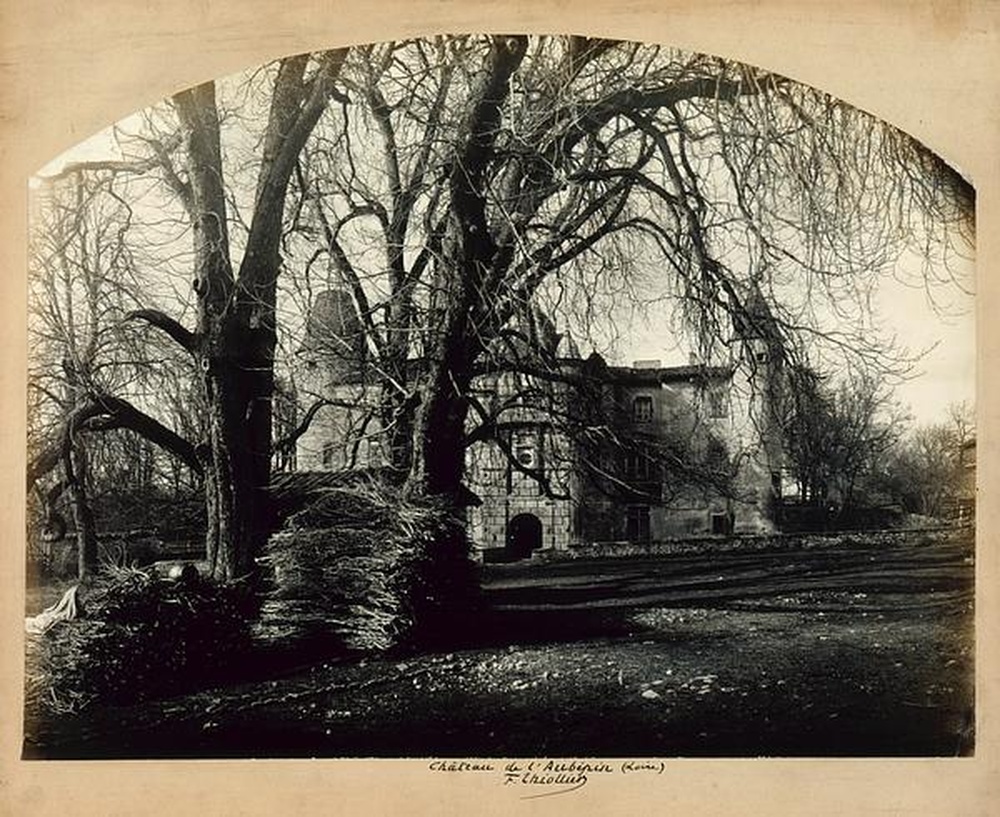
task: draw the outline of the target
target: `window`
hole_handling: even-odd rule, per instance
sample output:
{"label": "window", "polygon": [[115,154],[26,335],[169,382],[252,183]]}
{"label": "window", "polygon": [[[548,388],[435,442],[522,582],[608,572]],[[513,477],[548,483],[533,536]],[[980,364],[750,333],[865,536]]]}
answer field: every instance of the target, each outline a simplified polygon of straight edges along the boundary
{"label": "window", "polygon": [[648,395],[641,395],[634,398],[632,405],[632,411],[633,421],[643,423],[652,421],[653,417],[653,398]]}
{"label": "window", "polygon": [[731,471],[731,465],[727,450],[721,441],[713,437],[709,437],[704,444],[704,461],[706,466],[713,471],[721,475]]}
{"label": "window", "polygon": [[650,508],[646,505],[626,506],[626,524],[625,535],[627,540],[631,542],[650,542]]}
{"label": "window", "polygon": [[725,512],[713,512],[711,515],[711,532],[716,535],[730,535],[733,531],[733,514]]}
{"label": "window", "polygon": [[[508,495],[513,492],[515,483],[520,484],[525,480],[530,480],[541,474],[543,469],[542,453],[539,444],[539,431],[535,429],[524,429],[512,433],[509,439],[509,447],[510,457],[507,461],[506,476],[506,487]],[[522,469],[527,469],[535,473],[525,475]],[[539,481],[539,491],[542,492],[542,485]]]}
{"label": "window", "polygon": [[728,416],[727,398],[726,389],[722,386],[713,386],[709,388],[707,396],[708,398],[709,416],[713,418],[724,418]]}
{"label": "window", "polygon": [[635,480],[646,480],[650,478],[651,474],[651,462],[649,457],[643,453],[639,452],[630,452],[625,456],[624,465],[624,471],[626,479]]}
{"label": "window", "polygon": [[527,468],[534,468],[536,460],[536,453],[534,445],[530,443],[518,443],[514,449],[515,457],[518,463]]}
{"label": "window", "polygon": [[510,445],[515,460],[522,466],[526,468],[535,468],[539,467],[538,434],[537,429],[522,429],[514,432],[511,436]]}
{"label": "window", "polygon": [[334,461],[335,447],[333,442],[328,442],[323,445],[321,459],[322,457],[322,464],[323,468],[332,468]]}
{"label": "window", "polygon": [[771,480],[772,492],[774,496],[779,498],[782,497],[782,475],[780,471],[775,471],[771,472]]}

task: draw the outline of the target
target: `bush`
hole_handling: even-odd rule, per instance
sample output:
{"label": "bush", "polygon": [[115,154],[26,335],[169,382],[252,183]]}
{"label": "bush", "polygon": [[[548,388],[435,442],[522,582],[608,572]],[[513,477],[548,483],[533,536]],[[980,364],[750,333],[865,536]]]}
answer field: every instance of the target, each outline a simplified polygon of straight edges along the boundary
{"label": "bush", "polygon": [[136,568],[107,568],[80,590],[83,617],[58,623],[44,634],[27,636],[26,673],[26,711],[62,714],[78,711],[94,703],[124,704],[182,692],[218,677],[224,664],[247,649],[256,601],[242,586],[213,584],[200,581],[171,582]]}
{"label": "bush", "polygon": [[380,651],[405,643],[438,641],[455,628],[456,613],[466,613],[475,604],[476,576],[463,527],[440,502],[406,500],[396,487],[368,480],[352,486],[330,487],[289,518],[282,530],[271,536],[263,562],[271,569],[272,587],[261,613],[260,633],[274,639],[326,636],[334,638],[343,649],[353,651]]}

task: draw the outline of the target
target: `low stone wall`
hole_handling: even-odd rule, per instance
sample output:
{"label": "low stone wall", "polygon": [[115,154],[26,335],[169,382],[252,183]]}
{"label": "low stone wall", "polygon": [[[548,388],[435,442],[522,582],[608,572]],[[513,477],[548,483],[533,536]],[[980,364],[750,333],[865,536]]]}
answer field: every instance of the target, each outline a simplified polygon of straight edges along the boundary
{"label": "low stone wall", "polygon": [[546,550],[537,552],[531,559],[548,561],[617,558],[715,552],[750,552],[836,548],[869,548],[875,546],[888,548],[916,542],[923,544],[966,542],[971,550],[974,545],[974,529],[970,526],[936,526],[918,529],[825,532],[807,534],[783,533],[732,535],[708,535],[672,539],[646,543],[618,541],[575,545],[566,550]]}

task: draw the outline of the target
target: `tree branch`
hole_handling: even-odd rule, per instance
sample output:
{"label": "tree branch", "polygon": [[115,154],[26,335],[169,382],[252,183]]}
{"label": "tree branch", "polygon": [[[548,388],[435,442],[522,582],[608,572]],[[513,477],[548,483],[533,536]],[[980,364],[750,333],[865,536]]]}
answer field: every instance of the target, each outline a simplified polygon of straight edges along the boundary
{"label": "tree branch", "polygon": [[308,430],[319,411],[325,407],[332,406],[350,409],[357,408],[359,403],[325,398],[319,398],[310,405],[302,419],[295,428],[286,435],[274,443],[273,448],[274,453],[280,453],[290,450],[296,443]]}
{"label": "tree branch", "polygon": [[[143,159],[127,160],[102,160],[80,161],[67,163],[61,170],[53,174],[39,177],[45,181],[54,181],[80,173],[97,172],[130,173],[141,174],[162,165],[162,157],[159,150],[156,154]],[[180,143],[180,137],[176,135],[165,145],[158,143],[161,150],[168,151],[177,147]]]}
{"label": "tree branch", "polygon": [[123,399],[106,394],[94,394],[73,410],[67,418],[55,442],[37,454],[29,464],[26,475],[28,491],[61,461],[79,432],[125,429],[133,431],[182,461],[200,476],[204,476],[204,467],[197,454],[196,447],[176,433]]}
{"label": "tree branch", "polygon": [[[334,83],[350,49],[344,48],[322,53],[320,63],[307,96],[302,100],[303,85],[296,86],[290,75],[299,70],[299,64],[283,64],[269,122],[267,139],[271,147],[273,159],[261,168],[255,208],[239,278],[242,285],[250,289],[260,286],[270,287],[277,268],[277,259],[287,186],[297,160],[332,95]],[[301,107],[296,107],[297,115],[292,121],[286,105],[302,98]],[[293,99],[279,99],[282,91]]]}
{"label": "tree branch", "polygon": [[199,335],[187,329],[177,321],[159,310],[147,309],[133,310],[126,314],[124,320],[141,319],[164,332],[168,335],[188,352],[193,353],[197,347],[199,339]]}

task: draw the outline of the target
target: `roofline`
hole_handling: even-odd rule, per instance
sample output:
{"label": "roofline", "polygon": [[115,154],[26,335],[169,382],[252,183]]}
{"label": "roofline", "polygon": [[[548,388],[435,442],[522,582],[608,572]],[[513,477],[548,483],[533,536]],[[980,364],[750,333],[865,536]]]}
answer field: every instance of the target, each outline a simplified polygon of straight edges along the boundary
{"label": "roofline", "polygon": [[[603,366],[602,373],[597,379],[610,384],[654,384],[729,379],[735,369],[731,366],[711,366],[703,364],[689,365],[648,368],[638,368],[630,366]],[[351,373],[338,381],[338,385],[357,384],[371,382],[371,378],[365,377],[368,367],[366,363],[362,363],[360,371]],[[494,369],[477,373],[476,377],[518,372],[517,366],[507,367],[499,365]],[[576,370],[587,362],[576,358],[560,358],[554,362],[558,365],[567,365]],[[407,359],[408,365],[417,369],[426,364],[426,358],[416,357]]]}
{"label": "roofline", "polygon": [[608,366],[608,380],[625,383],[644,382],[657,383],[672,382],[683,382],[700,379],[707,380],[727,379],[732,376],[733,370],[730,366],[711,366],[700,364],[669,367],[661,367],[645,369],[632,367],[614,366]]}

